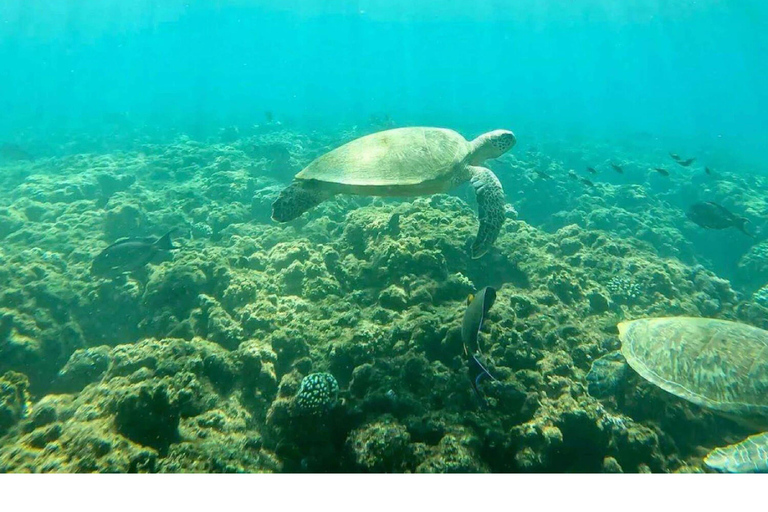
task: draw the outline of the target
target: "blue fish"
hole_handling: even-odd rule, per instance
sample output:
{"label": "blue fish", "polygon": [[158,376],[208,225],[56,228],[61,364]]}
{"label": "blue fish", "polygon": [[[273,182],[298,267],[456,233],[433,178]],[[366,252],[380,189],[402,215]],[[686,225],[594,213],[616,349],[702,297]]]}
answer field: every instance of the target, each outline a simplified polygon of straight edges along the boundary
{"label": "blue fish", "polygon": [[462,323],[462,338],[465,355],[469,357],[470,373],[475,376],[471,380],[473,390],[483,404],[486,404],[485,398],[479,388],[479,384],[483,377],[488,377],[494,381],[497,381],[480,360],[479,356],[481,352],[479,344],[479,335],[486,316],[496,299],[496,290],[491,287],[485,287],[476,294],[468,296],[468,304]]}

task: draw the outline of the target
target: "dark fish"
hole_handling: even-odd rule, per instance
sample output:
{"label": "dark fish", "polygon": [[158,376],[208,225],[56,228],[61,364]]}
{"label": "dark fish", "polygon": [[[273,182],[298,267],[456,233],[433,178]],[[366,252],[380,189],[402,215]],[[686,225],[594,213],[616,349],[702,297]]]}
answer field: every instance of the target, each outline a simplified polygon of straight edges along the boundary
{"label": "dark fish", "polygon": [[611,162],[611,167],[617,172],[621,174],[624,172],[622,167],[616,164],[612,163]]}
{"label": "dark fish", "polygon": [[588,167],[587,166],[586,171],[592,174],[597,174],[597,172],[594,168],[590,167]]}
{"label": "dark fish", "polygon": [[267,123],[271,123],[273,121],[274,117],[273,113],[270,111],[265,111],[264,113],[265,119]]}
{"label": "dark fish", "polygon": [[479,350],[478,341],[479,333],[486,315],[494,303],[496,298],[496,290],[491,287],[485,287],[476,294],[468,296],[468,305],[463,318],[462,327],[462,340],[466,349],[474,352]]}
{"label": "dark fish", "polygon": [[658,173],[663,176],[669,176],[670,173],[665,169],[663,168],[654,168],[654,170]]}
{"label": "dark fish", "polygon": [[689,158],[689,159],[682,161],[677,161],[678,164],[682,166],[686,167],[690,166],[694,161],[695,163],[696,158]]}
{"label": "dark fish", "polygon": [[595,186],[595,184],[591,181],[588,179],[584,178],[580,178],[579,181],[586,186],[594,188]]}
{"label": "dark fish", "polygon": [[154,257],[162,251],[168,251],[180,248],[172,244],[171,235],[177,229],[173,229],[160,238],[151,237],[147,238],[125,238],[117,241],[106,248],[93,259],[90,272],[94,276],[113,278],[140,268],[147,264]]}
{"label": "dark fish", "polygon": [[707,175],[711,175],[712,173],[712,171],[707,167],[705,167],[705,172]]}
{"label": "dark fish", "polygon": [[387,229],[388,233],[393,237],[397,237],[400,232],[400,220],[401,216],[400,213],[394,213],[390,218],[388,222]]}
{"label": "dark fish", "polygon": [[34,161],[34,157],[29,153],[16,144],[6,143],[2,143],[0,146],[0,158],[7,160],[21,160]]}
{"label": "dark fish", "polygon": [[94,204],[96,208],[101,209],[103,209],[108,203],[111,197],[111,196],[107,195],[103,195],[97,199]]}
{"label": "dark fish", "polygon": [[552,179],[552,176],[548,174],[543,171],[536,169],[534,169],[534,172],[540,177],[544,179],[548,180]]}
{"label": "dark fish", "polygon": [[571,169],[568,173],[569,178],[579,181],[579,176],[572,170]]}
{"label": "dark fish", "polygon": [[669,156],[675,160],[678,161],[682,160],[680,159],[682,158],[678,155],[674,153],[669,152]]}
{"label": "dark fish", "polygon": [[476,294],[468,296],[468,305],[463,318],[461,334],[465,353],[470,359],[470,370],[474,376],[472,380],[473,390],[480,399],[485,402],[478,386],[482,377],[486,376],[492,379],[496,380],[488,371],[480,360],[479,334],[486,316],[496,299],[496,290],[491,287],[485,287]]}
{"label": "dark fish", "polygon": [[748,232],[745,227],[748,219],[735,215],[724,207],[714,202],[700,202],[692,205],[686,213],[686,217],[691,221],[703,228],[710,229],[721,230],[733,227],[750,237],[754,238],[754,235]]}

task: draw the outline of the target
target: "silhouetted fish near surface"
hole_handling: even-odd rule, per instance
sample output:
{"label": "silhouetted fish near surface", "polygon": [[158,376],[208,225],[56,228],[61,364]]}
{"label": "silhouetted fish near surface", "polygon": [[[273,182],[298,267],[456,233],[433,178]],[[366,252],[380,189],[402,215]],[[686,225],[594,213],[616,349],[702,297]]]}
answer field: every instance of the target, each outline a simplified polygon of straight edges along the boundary
{"label": "silhouetted fish near surface", "polygon": [[463,318],[461,333],[465,353],[470,359],[470,366],[474,376],[471,380],[473,389],[477,396],[485,403],[484,398],[479,389],[479,381],[484,376],[496,380],[488,371],[479,359],[481,352],[479,344],[479,334],[486,316],[496,299],[496,290],[491,287],[485,287],[476,294],[468,296],[468,305]]}
{"label": "silhouetted fish near surface", "polygon": [[670,173],[665,169],[663,168],[654,168],[654,170],[658,173],[663,176],[669,176]]}
{"label": "silhouetted fish near surface", "polygon": [[6,143],[2,143],[0,146],[0,159],[9,160],[21,160],[34,161],[34,157],[29,153],[16,144]]}
{"label": "silhouetted fish near surface", "polygon": [[722,230],[733,227],[750,237],[754,238],[754,234],[749,233],[744,226],[748,222],[747,218],[737,216],[719,204],[712,202],[700,202],[692,205],[686,214],[687,218],[701,227],[708,229]]}
{"label": "silhouetted fish near surface", "polygon": [[588,167],[587,166],[586,171],[592,174],[597,174],[597,172],[594,168],[590,167]]}
{"label": "silhouetted fish near surface", "polygon": [[691,164],[695,162],[696,158],[690,158],[688,159],[683,161],[679,160],[676,162],[680,165],[686,167],[690,166]]}
{"label": "silhouetted fish near surface", "polygon": [[677,161],[680,161],[681,159],[681,157],[677,154],[669,152],[669,156],[673,159]]}
{"label": "silhouetted fish near surface", "polygon": [[171,235],[177,229],[173,229],[160,238],[153,237],[143,238],[124,238],[117,241],[106,248],[93,259],[90,272],[94,276],[113,278],[140,268],[144,266],[162,251],[169,251],[180,248],[172,244]]}
{"label": "silhouetted fish near surface", "polygon": [[621,174],[624,172],[622,167],[616,164],[612,163],[611,162],[611,167],[617,172]]}

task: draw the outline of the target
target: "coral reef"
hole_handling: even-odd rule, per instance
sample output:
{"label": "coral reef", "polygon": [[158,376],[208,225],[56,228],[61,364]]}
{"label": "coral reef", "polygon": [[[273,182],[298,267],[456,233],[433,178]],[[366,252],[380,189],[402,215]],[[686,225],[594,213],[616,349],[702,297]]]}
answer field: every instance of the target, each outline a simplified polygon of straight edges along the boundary
{"label": "coral reef", "polygon": [[[764,245],[736,238],[726,259],[718,259],[705,235],[684,221],[678,207],[691,191],[682,176],[666,189],[654,182],[632,183],[627,176],[606,176],[590,190],[567,177],[567,155],[559,159],[536,152],[507,155],[494,164],[518,213],[511,210],[493,251],[479,260],[470,259],[469,249],[478,227],[471,193],[465,191],[403,200],[338,196],[285,226],[269,222],[269,204],[294,172],[317,155],[363,132],[301,134],[280,128],[246,134],[228,128],[206,143],[185,136],[165,144],[142,142],[133,150],[110,154],[87,153],[50,158],[23,179],[0,175],[4,193],[0,198],[0,392],[0,472],[134,472],[349,471],[372,472],[641,472],[704,471],[700,457],[725,437],[742,435],[741,427],[668,396],[625,370],[595,361],[619,348],[616,325],[620,320],[659,315],[715,316],[763,325],[768,317]],[[178,227],[180,249],[115,280],[90,276],[91,259],[119,236],[155,236]],[[475,397],[461,337],[461,322],[468,294],[492,285],[499,293],[479,336],[493,379],[479,382],[486,405]],[[702,186],[712,199],[725,201],[731,188],[720,182]],[[738,204],[757,223],[757,192]],[[641,168],[646,162],[626,154],[626,169]],[[608,158],[592,147],[583,153],[596,160]],[[535,169],[544,169],[553,179],[536,179]]]}
{"label": "coral reef", "polygon": [[303,413],[313,415],[320,415],[329,411],[336,403],[338,399],[339,387],[335,378],[330,373],[313,373],[303,378],[298,392],[294,399],[297,408]]}

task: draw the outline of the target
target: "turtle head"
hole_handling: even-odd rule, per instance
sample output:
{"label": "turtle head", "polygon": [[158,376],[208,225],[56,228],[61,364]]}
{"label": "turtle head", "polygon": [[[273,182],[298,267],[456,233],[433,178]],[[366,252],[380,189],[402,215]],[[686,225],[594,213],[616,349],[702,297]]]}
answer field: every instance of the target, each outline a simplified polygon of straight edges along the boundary
{"label": "turtle head", "polygon": [[481,135],[472,141],[471,160],[470,165],[478,165],[488,159],[497,158],[511,149],[516,143],[516,138],[513,132],[508,130],[499,129]]}

